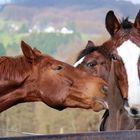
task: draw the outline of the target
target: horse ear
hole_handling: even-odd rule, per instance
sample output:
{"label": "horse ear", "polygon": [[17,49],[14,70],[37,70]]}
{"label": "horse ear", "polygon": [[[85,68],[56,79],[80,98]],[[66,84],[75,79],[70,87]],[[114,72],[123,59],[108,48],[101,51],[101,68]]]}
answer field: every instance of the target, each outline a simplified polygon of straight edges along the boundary
{"label": "horse ear", "polygon": [[36,48],[33,49],[33,50],[36,55],[40,56],[42,54],[41,51]]}
{"label": "horse ear", "polygon": [[120,28],[120,24],[118,20],[114,14],[114,12],[113,11],[109,11],[106,16],[105,23],[107,31],[109,32],[111,36],[115,36],[114,35]]}
{"label": "horse ear", "polygon": [[134,26],[138,29],[140,29],[140,9],[135,19]]}
{"label": "horse ear", "polygon": [[95,44],[90,40],[88,40],[88,42],[86,46],[86,48],[96,47],[95,46]]}
{"label": "horse ear", "polygon": [[37,56],[35,52],[31,47],[32,46],[30,46],[26,43],[23,41],[21,41],[21,48],[24,55],[27,59],[31,62],[36,59]]}

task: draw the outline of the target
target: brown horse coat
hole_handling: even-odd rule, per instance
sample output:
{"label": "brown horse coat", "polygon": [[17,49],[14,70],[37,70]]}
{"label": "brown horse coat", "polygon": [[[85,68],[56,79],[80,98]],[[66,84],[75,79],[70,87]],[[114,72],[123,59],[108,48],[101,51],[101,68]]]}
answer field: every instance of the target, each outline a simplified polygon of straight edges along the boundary
{"label": "brown horse coat", "polygon": [[98,111],[105,107],[96,99],[100,98],[102,100],[107,96],[103,89],[106,87],[106,83],[102,79],[94,77],[63,62],[56,60],[48,55],[42,54],[38,49],[32,49],[29,45],[22,41],[21,46],[23,55],[15,57],[8,57],[4,56],[0,57],[0,112],[1,112],[19,103],[28,102],[41,101],[51,107],[56,109],[61,110],[67,107],[78,107],[88,109],[92,108],[93,110]]}

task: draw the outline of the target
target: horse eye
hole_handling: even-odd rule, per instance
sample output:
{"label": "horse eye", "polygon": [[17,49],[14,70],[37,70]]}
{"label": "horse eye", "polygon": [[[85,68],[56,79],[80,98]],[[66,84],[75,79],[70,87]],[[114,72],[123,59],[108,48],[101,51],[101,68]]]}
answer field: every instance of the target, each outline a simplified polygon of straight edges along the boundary
{"label": "horse eye", "polygon": [[97,65],[97,61],[96,60],[92,60],[94,61],[87,63],[88,68],[89,67],[93,67]]}
{"label": "horse eye", "polygon": [[119,55],[115,54],[111,54],[111,59],[116,60],[114,61],[118,60],[121,60],[121,57]]}
{"label": "horse eye", "polygon": [[107,94],[108,92],[108,87],[105,85],[104,85],[101,90],[103,92],[101,93]]}
{"label": "horse eye", "polygon": [[54,67],[51,69],[59,71],[63,69],[63,68],[64,67],[59,65]]}
{"label": "horse eye", "polygon": [[112,59],[115,60],[117,60],[117,57],[114,55],[112,55]]}

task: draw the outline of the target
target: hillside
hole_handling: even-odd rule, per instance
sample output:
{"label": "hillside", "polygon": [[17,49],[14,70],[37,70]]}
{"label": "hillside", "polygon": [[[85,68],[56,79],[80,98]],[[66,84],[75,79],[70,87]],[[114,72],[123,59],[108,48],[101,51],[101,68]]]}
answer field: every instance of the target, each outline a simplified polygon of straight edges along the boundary
{"label": "hillside", "polygon": [[[140,6],[140,5],[136,5],[131,3],[132,2],[117,0],[69,0],[71,1],[65,0],[38,0],[40,1],[36,0],[12,0],[12,2],[18,4],[22,5],[29,6],[43,7],[53,7],[58,8],[75,7],[81,8],[85,10],[89,10],[100,8],[104,8],[117,9],[123,13],[123,15],[128,16],[129,16],[133,17],[138,10],[139,10]],[[127,11],[126,9],[127,7]]]}

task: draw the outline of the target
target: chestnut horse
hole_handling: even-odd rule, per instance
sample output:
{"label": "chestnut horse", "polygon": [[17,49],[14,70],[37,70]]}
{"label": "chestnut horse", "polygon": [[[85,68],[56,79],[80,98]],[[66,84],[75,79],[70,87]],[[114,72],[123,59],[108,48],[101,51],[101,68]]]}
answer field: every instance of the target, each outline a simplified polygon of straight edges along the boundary
{"label": "chestnut horse", "polygon": [[90,41],[88,43],[87,47],[80,54],[78,58],[78,60],[75,64],[75,66],[77,66],[81,69],[93,75],[94,76],[98,76],[102,78],[107,81],[108,79],[110,69],[111,65],[111,58],[116,59],[115,63],[116,73],[117,79],[121,93],[125,102],[124,106],[125,108],[132,117],[140,117],[140,79],[139,81],[140,73],[140,63],[139,59],[140,51],[140,10],[138,13],[135,19],[134,23],[130,22],[127,17],[126,19],[125,19],[120,23],[116,17],[113,11],[109,11],[106,16],[106,28],[109,33],[110,33],[111,37],[108,41],[104,42],[101,46],[97,47]]}
{"label": "chestnut horse", "polygon": [[61,110],[67,107],[75,108],[76,107],[88,109],[92,109],[96,111],[100,111],[105,106],[101,102],[106,96],[105,90],[103,90],[107,88],[105,81],[100,78],[93,77],[86,73],[65,63],[59,61],[47,55],[43,54],[37,49],[32,49],[29,45],[22,41],[21,44],[23,55],[15,57],[8,57],[4,56],[0,57],[0,112],[1,112],[19,103],[28,102],[41,101],[49,106],[58,110]]}

